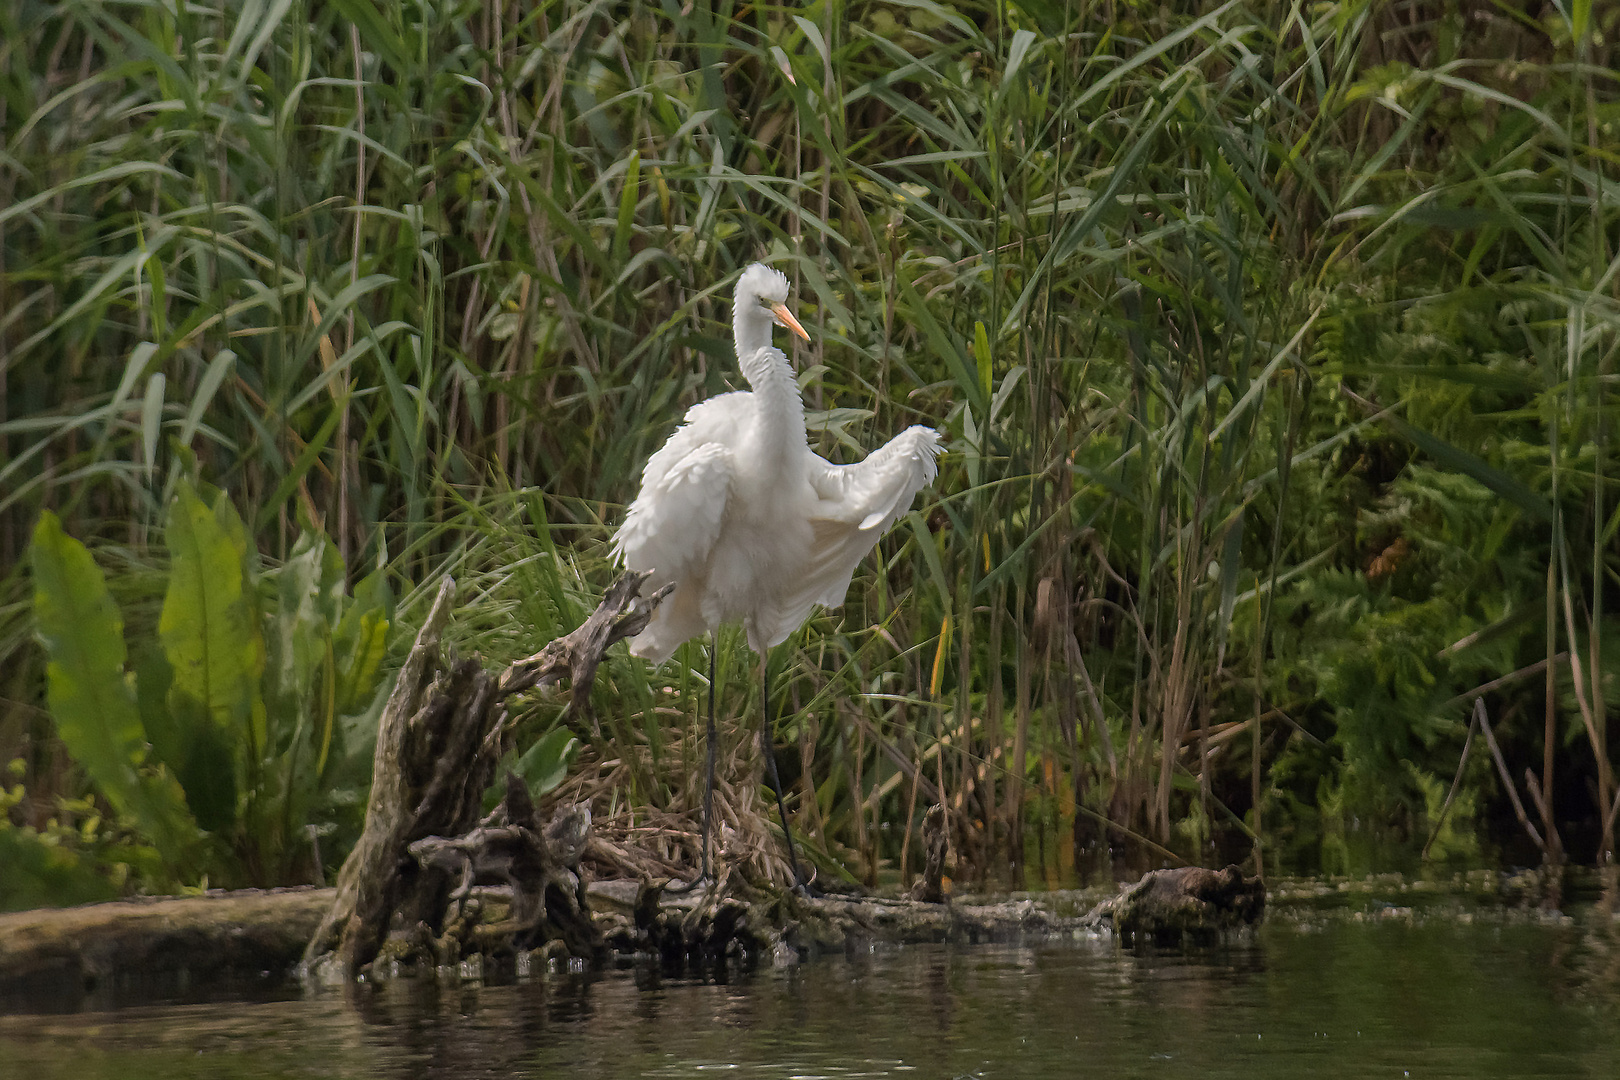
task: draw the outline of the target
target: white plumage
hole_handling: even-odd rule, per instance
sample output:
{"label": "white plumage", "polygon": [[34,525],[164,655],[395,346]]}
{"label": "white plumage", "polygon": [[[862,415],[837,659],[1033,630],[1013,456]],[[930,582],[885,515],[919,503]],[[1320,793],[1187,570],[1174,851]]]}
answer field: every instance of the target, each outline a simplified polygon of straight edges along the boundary
{"label": "white plumage", "polygon": [[756,263],[741,274],[734,296],[733,326],[738,362],[753,391],[723,394],[690,408],[683,424],[647,462],[639,491],[612,543],[629,570],[652,571],[647,590],[673,582],[677,587],[631,644],[631,653],[661,663],[684,641],[735,619],[743,622],[751,649],[760,655],[789,636],[817,605],[841,605],[857,564],[910,505],[917,491],[934,478],[941,443],[935,430],[912,426],[857,464],[836,466],[809,450],[801,396],[787,357],[770,343],[773,322],[807,336],[785,306],[789,283],[781,273]]}

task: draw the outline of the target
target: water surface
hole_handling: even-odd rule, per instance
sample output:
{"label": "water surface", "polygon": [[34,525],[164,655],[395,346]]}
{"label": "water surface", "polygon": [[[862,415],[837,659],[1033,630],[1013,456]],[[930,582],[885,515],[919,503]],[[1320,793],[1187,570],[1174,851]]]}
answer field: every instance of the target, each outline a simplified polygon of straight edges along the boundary
{"label": "water surface", "polygon": [[545,976],[514,985],[475,987],[402,980],[386,987],[266,1000],[136,1005],[99,1011],[0,1015],[0,1072],[28,1080],[350,1077],[384,1078],[732,1077],[1265,1078],[1620,1077],[1620,934],[1613,919],[1591,910],[1568,919],[1528,911],[1424,912],[1376,902],[1357,912],[1275,911],[1251,941],[1203,952],[1135,952],[1103,939],[1022,946],[906,947],[818,960],[793,969],[731,973],[724,981],[664,978],[649,967]]}

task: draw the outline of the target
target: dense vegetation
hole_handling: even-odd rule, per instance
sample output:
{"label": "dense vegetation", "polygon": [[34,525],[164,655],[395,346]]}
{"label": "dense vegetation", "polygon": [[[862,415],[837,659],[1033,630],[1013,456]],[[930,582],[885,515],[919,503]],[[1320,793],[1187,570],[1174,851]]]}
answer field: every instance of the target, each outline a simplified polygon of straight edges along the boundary
{"label": "dense vegetation", "polygon": [[[693,401],[739,383],[724,321],[734,272],[757,258],[786,270],[812,341],[797,351],[819,451],[845,461],[914,421],[947,435],[940,479],[865,565],[843,609],[820,615],[779,650],[779,742],[809,842],[862,878],[916,868],[915,823],[936,799],[950,807],[959,871],[1003,881],[1059,879],[1101,844],[1146,860],[1261,851],[1267,864],[1347,870],[1427,858],[1538,859],[1529,837],[1585,862],[1611,850],[1616,801],[1607,737],[1616,661],[1615,351],[1620,347],[1620,6],[1526,0],[1155,3],[1083,0],[760,4],[235,2],[2,3],[0,20],[0,763],[10,762],[0,856],[58,899],[121,888],[308,879],[305,834],[350,836],[366,778],[338,765],[321,732],[363,748],[368,706],[353,695],[360,612],[397,655],[439,574],[462,584],[457,644],[494,660],[522,655],[581,618],[612,574],[604,544],[648,457]],[[569,783],[621,829],[694,806],[703,648],[696,642],[659,671],[616,655],[597,689],[601,730],[558,731],[556,705],[536,701],[525,722],[557,765],[568,733],[583,742]],[[245,660],[229,702],[152,689],[180,656],[169,612],[183,581],[236,580]],[[100,684],[119,714],[80,709],[50,605],[74,591],[102,626]],[[747,744],[747,648],[737,635],[720,649],[728,745]],[[182,520],[240,540],[234,578],[185,566]],[[174,743],[177,722],[221,765],[211,773]]]}

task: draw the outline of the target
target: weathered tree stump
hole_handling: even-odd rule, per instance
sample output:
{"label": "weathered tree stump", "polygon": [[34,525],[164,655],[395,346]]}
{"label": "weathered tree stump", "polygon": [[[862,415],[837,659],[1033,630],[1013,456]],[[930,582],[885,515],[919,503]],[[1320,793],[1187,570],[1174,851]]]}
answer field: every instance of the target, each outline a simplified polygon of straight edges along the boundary
{"label": "weathered tree stump", "polygon": [[1196,867],[1151,871],[1136,883],[1094,909],[1091,916],[1110,921],[1122,938],[1146,938],[1161,943],[1178,943],[1184,940],[1211,940],[1227,931],[1257,922],[1265,909],[1266,890],[1260,878],[1245,878],[1236,865],[1217,871]]}
{"label": "weathered tree stump", "polygon": [[[460,849],[465,856],[482,850],[485,860],[508,858],[508,874],[535,872],[550,891],[554,872],[577,874],[564,863],[549,863],[526,788],[516,803],[509,787],[504,828],[519,832],[473,838],[484,794],[512,740],[506,699],[513,694],[569,676],[572,696],[566,716],[585,710],[597,667],[607,647],[642,630],[667,588],[643,599],[637,595],[646,575],[631,572],[612,584],[596,611],[578,629],[496,676],[473,658],[442,662],[438,644],[451,610],[455,582],[446,578],[405,663],[380,720],[364,833],[338,875],[336,901],[308,942],[303,960],[308,971],[335,958],[349,978],[375,958],[395,924],[418,940],[444,937],[444,921],[462,861],[478,861],[438,855]],[[588,947],[585,932],[577,922],[566,931],[571,946]],[[412,858],[412,845],[438,837],[442,844],[421,849],[424,859]],[[504,855],[495,852],[503,842],[511,848]],[[523,918],[534,918],[537,909],[524,911]]]}
{"label": "weathered tree stump", "polygon": [[[448,897],[464,911],[475,884],[505,884],[512,889],[511,906],[506,921],[479,928],[475,940],[460,942],[474,948],[507,940],[514,949],[528,949],[556,939],[574,956],[594,960],[602,949],[602,939],[591,921],[579,864],[589,838],[591,816],[588,805],[578,804],[561,809],[543,829],[527,786],[515,773],[507,772],[505,797],[496,811],[477,828],[458,838],[430,837],[412,843],[408,850],[421,866],[460,875],[460,884]],[[441,962],[460,960],[461,956],[442,955]]]}

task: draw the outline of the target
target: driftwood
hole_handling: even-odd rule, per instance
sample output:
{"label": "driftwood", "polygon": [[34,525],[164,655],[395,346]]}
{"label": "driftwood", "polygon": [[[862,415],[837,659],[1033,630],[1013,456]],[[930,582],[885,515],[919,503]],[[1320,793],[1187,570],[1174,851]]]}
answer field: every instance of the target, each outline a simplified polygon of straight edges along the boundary
{"label": "driftwood", "polygon": [[525,690],[554,683],[566,675],[570,681],[570,700],[561,718],[565,722],[582,711],[597,725],[590,712],[589,699],[596,671],[608,647],[620,640],[640,633],[646,626],[655,608],[675,588],[672,582],[645,598],[639,597],[639,588],[649,574],[630,571],[610,586],[595,612],[575,631],[546,645],[541,651],[512,665],[500,678],[500,692],[503,697]]}
{"label": "driftwood", "polygon": [[1093,917],[1106,918],[1124,939],[1148,939],[1162,943],[1211,940],[1230,930],[1258,921],[1264,910],[1266,890],[1259,878],[1245,878],[1235,865],[1219,871],[1190,867],[1152,871],[1116,896],[1094,908]]}
{"label": "driftwood", "polygon": [[[0,915],[0,1006],[9,1000],[118,1001],[137,987],[179,984],[195,989],[249,981],[262,989],[281,984],[293,971],[311,931],[334,904],[336,888],[231,893],[98,904],[79,908]],[[588,882],[581,907],[589,919],[598,962],[612,956],[658,963],[667,971],[702,971],[727,962],[781,964],[881,943],[1032,941],[1109,932],[1106,923],[1072,912],[1084,909],[1076,893],[949,905],[880,898],[779,896],[749,902],[720,894],[669,895],[633,880]],[[515,913],[524,903],[511,887],[475,887],[455,908],[435,939],[402,930],[369,969],[375,979],[408,973],[453,978],[508,979],[571,953],[565,941],[545,926],[521,941]],[[459,857],[443,872],[456,879],[463,869]],[[457,963],[480,954],[482,963]]]}
{"label": "driftwood", "polygon": [[449,896],[459,907],[456,924],[463,924],[475,884],[502,883],[511,889],[511,903],[505,922],[478,928],[476,936],[455,938],[462,951],[453,954],[447,942],[437,950],[441,964],[460,959],[466,951],[479,951],[486,945],[508,942],[515,950],[526,950],[549,941],[559,941],[569,954],[585,959],[597,959],[603,943],[591,920],[579,863],[590,837],[590,808],[582,803],[561,809],[543,829],[529,791],[520,777],[509,772],[506,779],[506,796],[490,818],[462,838],[429,837],[410,844],[409,853],[422,865],[460,874],[460,884]]}
{"label": "driftwood", "polygon": [[[570,713],[581,712],[605,648],[642,630],[667,588],[645,599],[636,595],[646,575],[630,572],[612,585],[598,608],[577,630],[498,675],[483,669],[476,658],[442,662],[438,643],[451,610],[454,582],[446,578],[405,663],[380,720],[364,834],[339,873],[335,902],[308,942],[303,961],[311,971],[335,959],[349,978],[374,959],[394,929],[415,941],[451,938],[469,929],[464,906],[454,927],[444,925],[459,867],[443,858],[412,859],[411,845],[436,837],[464,837],[477,827],[482,798],[512,740],[505,700],[512,694],[568,676],[572,679]],[[516,823],[538,837],[531,819]]]}
{"label": "driftwood", "polygon": [[[496,676],[473,659],[442,661],[438,648],[455,587],[446,579],[403,667],[380,722],[365,831],[332,889],[147,901],[0,917],[0,994],[44,987],[75,993],[128,978],[277,976],[303,951],[305,974],[351,977],[368,965],[380,977],[396,966],[451,965],[473,955],[520,973],[538,956],[600,959],[606,954],[658,956],[668,965],[710,964],[736,956],[782,962],[871,942],[1023,940],[1085,932],[1195,940],[1258,919],[1264,907],[1264,887],[1235,870],[1159,870],[1083,915],[1073,914],[1073,898],[1016,899],[994,904],[945,903],[946,811],[935,805],[924,818],[925,869],[914,899],[770,896],[749,903],[720,889],[671,897],[643,881],[587,882],[582,860],[603,861],[604,842],[592,835],[588,806],[566,806],[542,827],[528,789],[512,775],[498,811],[479,821],[482,798],[512,740],[505,701],[512,693],[569,677],[572,715],[579,715],[605,648],[642,630],[663,592],[638,599],[643,574],[621,578],[582,627]],[[609,865],[628,866],[636,861],[627,851],[610,853]]]}
{"label": "driftwood", "polygon": [[921,831],[925,854],[923,875],[913,884],[910,895],[913,900],[932,903],[946,903],[949,898],[944,887],[944,869],[948,847],[947,813],[941,804],[934,804],[925,815]]}

